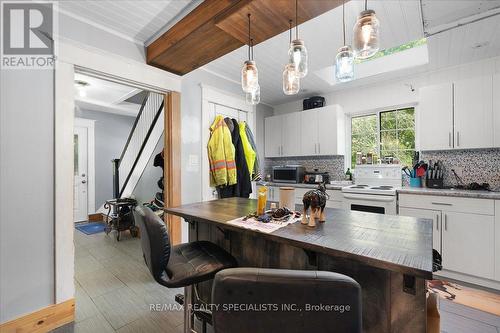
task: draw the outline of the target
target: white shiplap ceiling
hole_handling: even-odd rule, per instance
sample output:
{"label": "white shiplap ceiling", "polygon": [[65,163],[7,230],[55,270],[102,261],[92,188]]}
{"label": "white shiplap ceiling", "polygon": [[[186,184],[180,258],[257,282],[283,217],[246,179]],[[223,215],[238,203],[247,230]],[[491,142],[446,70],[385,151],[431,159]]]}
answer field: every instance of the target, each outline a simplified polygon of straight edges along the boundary
{"label": "white shiplap ceiling", "polygon": [[[294,96],[286,96],[282,93],[281,82],[282,69],[287,60],[288,32],[281,34],[254,47],[255,57],[259,70],[259,82],[261,86],[261,96],[264,103],[275,105],[300,99],[316,94],[324,94],[334,90],[345,89],[410,75],[414,73],[457,65],[494,56],[500,55],[500,15],[495,15],[438,33],[428,38],[429,64],[412,69],[378,75],[370,78],[355,80],[347,84],[331,85],[313,73],[332,65],[338,48],[342,45],[342,8],[338,7],[300,26],[300,37],[305,40],[309,56],[309,74],[301,82],[301,92]],[[500,8],[500,0],[480,1],[472,0],[439,1],[435,0],[370,0],[367,7],[375,10],[381,22],[381,49],[393,47],[424,37],[424,21],[427,31],[436,33],[439,29],[452,27],[454,22],[466,23],[469,16],[475,19],[482,14],[485,17],[496,13],[496,9]],[[227,79],[235,84],[239,84],[241,66],[247,55],[247,47],[242,47],[204,66],[203,69]],[[346,3],[346,21],[347,41],[352,40],[352,28],[359,13],[363,8],[365,1],[353,0]]]}
{"label": "white shiplap ceiling", "polygon": [[59,10],[63,13],[97,27],[103,28],[122,37],[140,44],[147,44],[162,32],[166,31],[167,29],[199,4],[202,0],[142,0],[138,1],[122,0],[61,0],[59,3]]}

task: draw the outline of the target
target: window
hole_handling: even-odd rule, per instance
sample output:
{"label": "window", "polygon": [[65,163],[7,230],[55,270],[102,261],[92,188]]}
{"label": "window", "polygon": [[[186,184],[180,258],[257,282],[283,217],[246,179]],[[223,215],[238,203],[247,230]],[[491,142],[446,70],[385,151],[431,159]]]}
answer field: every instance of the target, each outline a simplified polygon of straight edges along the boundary
{"label": "window", "polygon": [[415,119],[414,108],[404,108],[395,110],[385,111],[374,114],[356,117],[352,117],[351,122],[351,165],[354,169],[356,160],[356,153],[359,152],[366,154],[370,152],[375,153],[382,158],[391,156],[398,159],[402,165],[411,166],[412,160],[415,150]]}

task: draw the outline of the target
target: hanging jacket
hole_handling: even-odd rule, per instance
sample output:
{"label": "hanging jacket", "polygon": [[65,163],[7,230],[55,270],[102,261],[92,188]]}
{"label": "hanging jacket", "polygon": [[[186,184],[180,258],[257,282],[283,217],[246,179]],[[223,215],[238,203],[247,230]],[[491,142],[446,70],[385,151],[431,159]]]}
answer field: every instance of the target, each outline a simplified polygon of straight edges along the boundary
{"label": "hanging jacket", "polygon": [[251,144],[248,137],[247,136],[246,127],[247,127],[245,122],[240,122],[239,125],[239,130],[245,156],[246,162],[249,170],[250,180],[252,175],[254,174],[254,168],[256,156],[256,152],[251,145]]}
{"label": "hanging jacket", "polygon": [[232,129],[231,134],[232,142],[235,149],[235,158],[237,177],[237,182],[235,185],[218,187],[219,198],[238,197],[248,198],[252,190],[249,170],[246,161],[238,123],[235,119],[226,118],[225,121],[229,124],[228,128]]}
{"label": "hanging jacket", "polygon": [[237,183],[236,175],[235,150],[232,141],[231,134],[222,116],[218,115],[216,118],[210,128],[211,135],[207,146],[210,169],[210,186],[214,187],[218,186],[232,185]]}
{"label": "hanging jacket", "polygon": [[244,122],[245,126],[246,135],[250,144],[252,148],[255,152],[255,160],[254,164],[253,173],[251,173],[251,176],[252,180],[256,181],[261,180],[262,176],[261,177],[260,166],[260,161],[256,143],[253,134],[251,130],[246,122]]}

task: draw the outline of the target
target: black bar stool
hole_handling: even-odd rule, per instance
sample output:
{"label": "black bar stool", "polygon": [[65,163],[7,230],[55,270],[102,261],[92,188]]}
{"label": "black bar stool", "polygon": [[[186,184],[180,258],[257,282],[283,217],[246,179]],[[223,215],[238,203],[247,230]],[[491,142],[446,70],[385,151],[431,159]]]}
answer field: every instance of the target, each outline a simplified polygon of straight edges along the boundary
{"label": "black bar stool", "polygon": [[[237,263],[234,257],[220,247],[208,241],[198,241],[171,246],[167,229],[164,223],[149,207],[140,206],[135,209],[138,216],[137,220],[141,233],[141,243],[144,259],[155,281],[164,286],[170,288],[187,287],[208,280],[213,279],[216,273],[224,269],[229,268],[236,267]],[[207,323],[202,319],[204,329]]]}
{"label": "black bar stool", "polygon": [[332,332],[341,333],[362,333],[362,310],[361,287],[356,281],[347,276],[331,272],[249,268],[234,268],[222,271],[216,274],[213,285],[212,294],[212,302],[217,305],[212,314],[213,325],[215,333],[261,333],[276,332],[299,333],[307,332],[322,333]]}

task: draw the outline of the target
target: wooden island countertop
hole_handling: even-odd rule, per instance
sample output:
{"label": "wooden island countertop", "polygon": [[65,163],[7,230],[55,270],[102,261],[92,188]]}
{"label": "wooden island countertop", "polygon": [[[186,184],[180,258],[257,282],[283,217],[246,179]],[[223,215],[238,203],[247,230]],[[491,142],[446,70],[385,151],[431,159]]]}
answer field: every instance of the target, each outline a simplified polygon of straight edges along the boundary
{"label": "wooden island countertop", "polygon": [[432,221],[407,217],[348,211],[326,208],[326,215],[327,219],[325,223],[318,223],[314,229],[298,222],[287,226],[269,234],[232,225],[226,222],[248,214],[256,210],[256,200],[236,198],[218,200],[196,203],[173,208],[165,208],[165,212],[182,217],[188,220],[194,220],[214,224],[220,227],[254,234],[275,241],[336,257],[342,257],[358,261],[371,266],[420,277],[426,279],[432,279]]}

